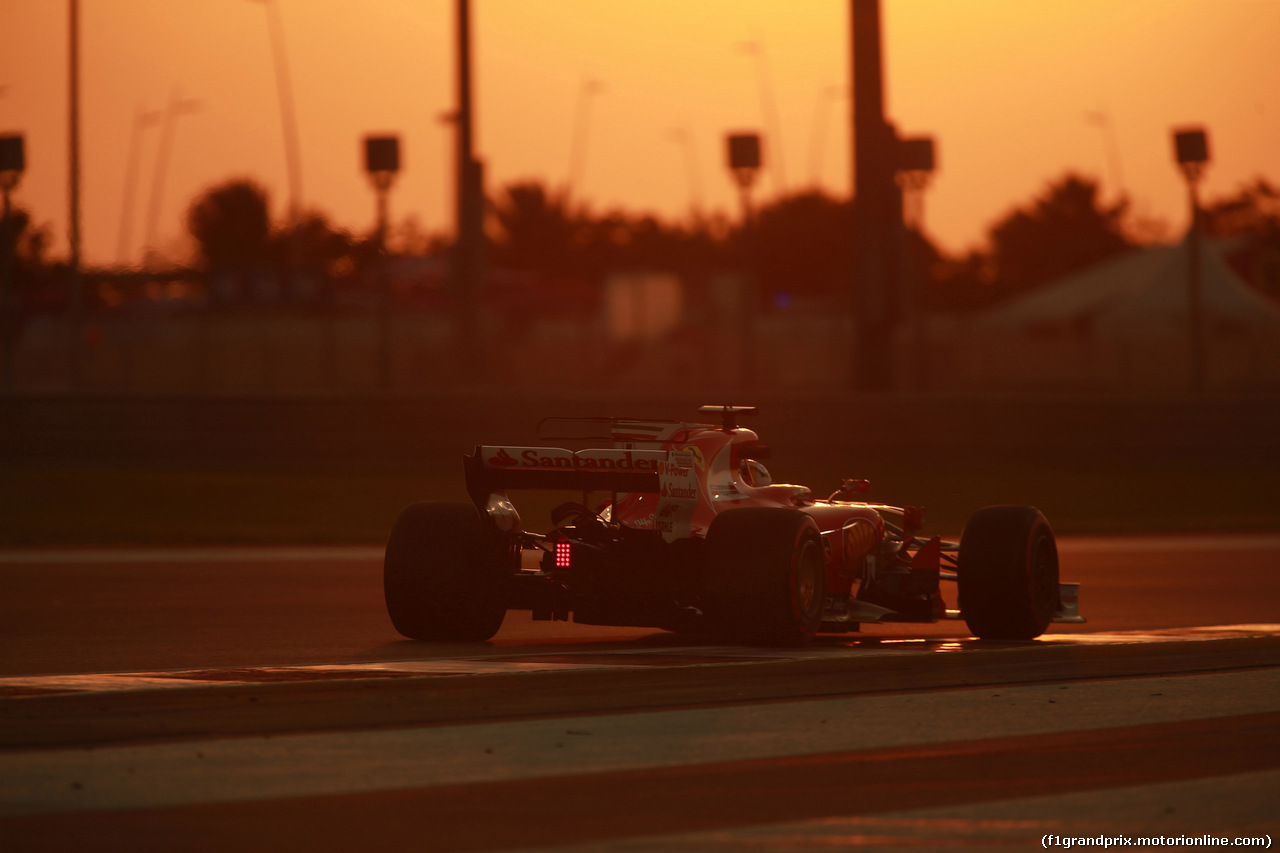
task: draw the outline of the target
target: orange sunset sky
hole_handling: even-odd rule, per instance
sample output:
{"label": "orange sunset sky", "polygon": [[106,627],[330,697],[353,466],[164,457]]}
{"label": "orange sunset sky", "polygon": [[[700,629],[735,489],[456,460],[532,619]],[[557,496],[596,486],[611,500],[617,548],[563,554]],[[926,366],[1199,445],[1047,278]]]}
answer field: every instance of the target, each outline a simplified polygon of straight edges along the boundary
{"label": "orange sunset sky", "polygon": [[[1280,0],[882,0],[887,112],[903,133],[935,135],[941,167],[926,196],[926,228],[944,249],[955,253],[980,243],[992,221],[1069,169],[1098,178],[1108,200],[1127,192],[1139,217],[1165,222],[1172,237],[1186,225],[1186,190],[1172,161],[1171,128],[1191,124],[1208,128],[1213,159],[1203,189],[1206,198],[1223,195],[1258,175],[1280,184]],[[724,133],[757,128],[765,132],[767,167],[758,198],[817,185],[843,196],[850,191],[848,0],[473,0],[477,154],[485,161],[489,194],[518,179],[569,182],[576,126],[585,127],[574,195],[597,211],[615,207],[677,219],[695,208],[737,216],[736,192],[724,165]],[[81,0],[84,257],[91,264],[141,259],[148,229],[166,255],[186,257],[185,210],[200,191],[233,177],[256,178],[270,190],[275,216],[284,215],[289,187],[267,5],[253,0]],[[301,204],[358,233],[372,229],[375,203],[361,164],[361,140],[367,133],[398,132],[405,167],[390,196],[393,223],[412,217],[431,233],[452,229],[452,133],[442,118],[454,107],[452,0],[273,0],[281,18],[301,144]],[[55,254],[66,253],[68,193],[67,114],[67,1],[1,0],[0,10],[0,132],[25,134],[28,169],[13,199],[52,229]],[[164,123],[157,118],[174,97],[187,103],[173,124],[166,169],[158,169]],[[130,150],[138,151],[132,205],[126,203]]]}

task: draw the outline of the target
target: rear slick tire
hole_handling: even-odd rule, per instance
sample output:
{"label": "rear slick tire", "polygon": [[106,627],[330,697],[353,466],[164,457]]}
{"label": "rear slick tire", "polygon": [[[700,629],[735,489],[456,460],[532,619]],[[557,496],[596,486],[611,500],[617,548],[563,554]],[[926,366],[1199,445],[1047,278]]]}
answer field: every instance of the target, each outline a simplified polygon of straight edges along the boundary
{"label": "rear slick tire", "polygon": [[802,511],[783,508],[745,508],[728,510],[715,517],[706,538],[710,564],[707,607],[712,629],[735,642],[792,645],[812,639],[820,625],[824,602],[826,565],[820,532],[814,520]]}
{"label": "rear slick tire", "polygon": [[486,641],[497,633],[505,616],[504,577],[510,555],[494,531],[486,530],[474,505],[464,503],[422,502],[407,506],[397,519],[388,540],[384,562],[384,593],[389,616],[398,632],[411,639],[433,641]]}
{"label": "rear slick tire", "polygon": [[1031,640],[1047,630],[1059,606],[1059,566],[1055,538],[1046,518],[1037,508],[1018,506],[996,506],[980,509],[971,516],[962,533],[957,565],[958,596],[961,614],[975,637],[992,640]]}

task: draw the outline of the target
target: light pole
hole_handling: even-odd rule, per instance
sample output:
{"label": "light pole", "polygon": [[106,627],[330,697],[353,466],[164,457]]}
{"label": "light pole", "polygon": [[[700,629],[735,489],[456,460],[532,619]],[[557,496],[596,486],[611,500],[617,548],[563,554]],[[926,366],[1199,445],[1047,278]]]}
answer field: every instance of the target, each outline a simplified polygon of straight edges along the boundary
{"label": "light pole", "polygon": [[752,133],[734,133],[727,136],[728,156],[728,164],[733,178],[739,189],[744,228],[749,227],[755,218],[750,195],[762,165],[762,150],[760,134]]}
{"label": "light pole", "polygon": [[456,374],[466,381],[487,378],[486,350],[478,339],[480,330],[478,306],[484,250],[483,220],[484,212],[483,167],[474,155],[474,125],[472,81],[470,0],[456,0],[456,90],[455,135],[455,241],[452,253],[451,275],[454,304],[454,351],[457,362]]}
{"label": "light pole", "polygon": [[738,322],[739,326],[740,358],[744,390],[754,390],[756,379],[756,347],[757,277],[755,245],[755,217],[751,199],[751,191],[762,166],[761,138],[757,133],[734,133],[727,136],[728,166],[739,189],[742,213],[741,249],[743,273],[743,283],[739,299],[740,304]]}
{"label": "light pole", "polygon": [[912,383],[917,391],[924,391],[929,386],[926,293],[922,270],[914,263],[915,253],[911,238],[914,233],[917,243],[923,240],[924,193],[936,167],[934,141],[930,136],[898,139],[897,181],[902,188],[904,199],[902,268],[904,272],[904,311],[911,337],[911,351]]}
{"label": "light pole", "polygon": [[383,391],[389,390],[391,386],[390,333],[390,282],[386,246],[387,224],[388,217],[387,202],[388,193],[400,168],[399,139],[395,136],[370,136],[365,139],[365,167],[375,189],[377,200],[377,233],[379,299],[378,307],[377,380],[377,387]]}
{"label": "light pole", "polygon": [[253,0],[266,8],[283,133],[290,195],[287,211],[289,226],[295,225],[302,206],[302,186],[300,154],[296,115],[282,22],[277,0]]}
{"label": "light pole", "polygon": [[158,252],[157,245],[157,232],[163,198],[168,159],[172,147],[176,123],[182,115],[192,113],[198,110],[200,105],[199,101],[183,99],[181,88],[176,88],[171,96],[164,118],[153,178],[145,232],[146,258],[147,266],[152,267]]}
{"label": "light pole", "polygon": [[1114,125],[1108,112],[1104,110],[1100,110],[1086,113],[1085,118],[1086,122],[1100,129],[1104,134],[1107,147],[1108,162],[1115,193],[1119,196],[1123,196],[1125,192],[1121,163],[1121,159]]}
{"label": "light pole", "polygon": [[136,110],[126,164],[117,250],[117,261],[122,267],[128,263],[128,259],[132,217],[140,159],[142,131],[156,124],[162,116],[161,111],[148,111],[139,106]]}
{"label": "light pole", "polygon": [[1199,128],[1188,128],[1173,131],[1175,159],[1188,184],[1190,211],[1190,223],[1187,236],[1188,276],[1188,339],[1190,359],[1190,384],[1192,393],[1198,397],[1204,390],[1207,357],[1200,258],[1201,252],[1200,206],[1198,196],[1198,185],[1210,160],[1206,132]]}
{"label": "light pole", "polygon": [[696,154],[691,132],[686,128],[673,128],[668,133],[668,139],[682,147],[690,196],[690,211],[695,222],[701,218],[702,206],[702,193]]}
{"label": "light pole", "polygon": [[83,369],[83,301],[81,271],[81,212],[80,113],[79,0],[69,0],[68,14],[69,28],[68,53],[69,57],[68,124],[69,166],[69,232],[68,327],[69,377],[71,388],[76,389],[81,385]]}
{"label": "light pole", "polygon": [[0,387],[6,394],[13,389],[15,345],[13,279],[14,258],[18,233],[11,214],[10,194],[19,182],[25,167],[24,140],[21,135],[0,135],[0,191],[3,195],[3,217],[0,221],[0,240],[3,244],[0,248],[0,357],[3,361],[3,369],[0,375]]}
{"label": "light pole", "polygon": [[847,88],[833,85],[821,88],[815,103],[810,145],[810,182],[815,189],[821,185],[821,175],[823,163],[828,122],[827,117],[831,103],[840,97],[847,96]]}
{"label": "light pole", "polygon": [[853,259],[851,284],[854,358],[852,377],[855,392],[882,392],[891,390],[894,367],[891,356],[895,319],[893,310],[892,259],[897,231],[901,228],[900,191],[894,181],[894,146],[896,137],[884,114],[882,49],[879,0],[850,0],[852,97],[851,119],[852,171],[854,183],[853,215],[851,219]]}
{"label": "light pole", "polygon": [[571,146],[568,197],[572,196],[576,190],[580,190],[582,184],[590,119],[591,99],[605,91],[603,84],[594,79],[584,78],[579,88],[575,110],[574,131]]}
{"label": "light pole", "polygon": [[786,194],[788,184],[782,152],[782,133],[777,101],[774,91],[765,47],[761,42],[753,41],[738,44],[741,51],[754,57],[763,119],[768,126],[772,141],[776,185],[775,190],[778,194]]}

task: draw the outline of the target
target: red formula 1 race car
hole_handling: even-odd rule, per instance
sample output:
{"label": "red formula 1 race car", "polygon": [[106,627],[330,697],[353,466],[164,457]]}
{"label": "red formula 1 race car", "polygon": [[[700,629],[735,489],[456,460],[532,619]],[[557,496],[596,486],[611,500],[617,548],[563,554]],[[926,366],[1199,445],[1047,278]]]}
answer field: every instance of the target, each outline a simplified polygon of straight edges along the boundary
{"label": "red formula 1 race car", "polygon": [[[863,502],[866,481],[847,480],[826,500],[815,499],[804,486],[773,483],[760,460],[768,454],[755,432],[737,425],[751,407],[707,406],[698,411],[720,419],[720,425],[625,419],[548,419],[539,424],[539,439],[580,446],[479,446],[464,461],[467,489],[473,503],[415,503],[403,510],[391,533],[385,554],[384,585],[389,615],[400,634],[422,640],[485,640],[496,634],[508,609],[530,609],[535,620],[572,620],[584,624],[709,631],[738,643],[795,643],[821,632],[855,632],[862,623],[962,619],[979,638],[1025,640],[1041,635],[1051,622],[1080,622],[1077,584],[1060,583],[1055,538],[1045,517],[1034,507],[996,506],[972,514],[958,543],[920,536],[921,510]],[[549,533],[527,532],[508,493],[523,489],[569,491],[583,497],[553,509]],[[939,590],[943,580],[957,583],[958,608],[948,608]]]}

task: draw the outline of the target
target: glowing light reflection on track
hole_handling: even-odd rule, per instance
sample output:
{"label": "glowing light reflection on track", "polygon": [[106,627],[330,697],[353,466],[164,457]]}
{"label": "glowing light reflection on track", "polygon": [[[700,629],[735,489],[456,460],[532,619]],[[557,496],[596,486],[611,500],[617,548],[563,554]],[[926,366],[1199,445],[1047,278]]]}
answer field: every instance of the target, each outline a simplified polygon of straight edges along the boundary
{"label": "glowing light reflection on track", "polygon": [[769,662],[869,658],[979,651],[997,653],[1002,650],[1047,647],[1148,644],[1280,636],[1280,624],[1252,624],[1157,630],[1046,635],[1036,641],[1003,643],[912,638],[859,638],[799,648],[777,649],[722,646],[667,648],[634,648],[431,659],[320,665],[274,666],[13,677],[0,678],[0,696],[30,693],[118,691],[178,688],[214,684],[242,685],[281,682],[434,676],[439,677],[491,674],[717,666]]}

